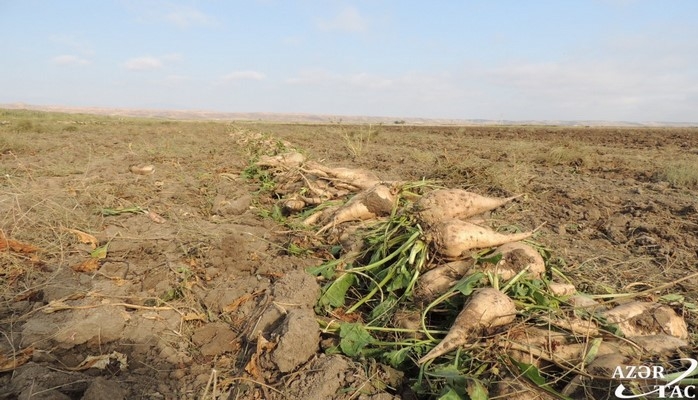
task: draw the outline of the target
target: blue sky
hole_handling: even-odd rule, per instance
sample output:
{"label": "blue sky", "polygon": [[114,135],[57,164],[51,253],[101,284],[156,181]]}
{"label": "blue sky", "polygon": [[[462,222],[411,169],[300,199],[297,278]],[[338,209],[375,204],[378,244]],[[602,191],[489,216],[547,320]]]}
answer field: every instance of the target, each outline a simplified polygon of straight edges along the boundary
{"label": "blue sky", "polygon": [[204,110],[232,112],[273,112],[439,118],[531,120],[582,120],[698,122],[698,0],[659,0],[443,1],[379,0],[363,1],[263,0],[229,1],[121,0],[0,0],[0,102],[49,105]]}

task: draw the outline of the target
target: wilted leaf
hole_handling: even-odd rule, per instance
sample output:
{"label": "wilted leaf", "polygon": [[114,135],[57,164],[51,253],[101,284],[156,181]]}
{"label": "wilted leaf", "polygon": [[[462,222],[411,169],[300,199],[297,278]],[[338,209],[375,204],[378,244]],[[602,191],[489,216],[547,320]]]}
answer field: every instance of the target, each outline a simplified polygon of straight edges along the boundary
{"label": "wilted leaf", "polygon": [[465,400],[464,398],[459,395],[457,391],[453,388],[449,388],[449,390],[439,397],[438,400]]}
{"label": "wilted leaf", "polygon": [[73,270],[77,272],[93,272],[100,268],[100,263],[98,258],[89,258],[81,263],[76,265],[72,267]]}
{"label": "wilted leaf", "polygon": [[601,338],[594,338],[591,342],[591,344],[587,353],[584,358],[584,364],[587,365],[589,364],[596,359],[597,354],[601,344],[602,344],[603,339]]}
{"label": "wilted leaf", "polygon": [[680,303],[684,301],[685,297],[683,295],[676,293],[672,293],[661,296],[660,299],[661,300],[668,302],[676,302]]}
{"label": "wilted leaf", "polygon": [[207,322],[207,319],[205,315],[200,313],[190,312],[189,313],[185,313],[182,317],[184,321],[200,321]]}
{"label": "wilted leaf", "polygon": [[74,308],[61,300],[54,300],[52,301],[51,301],[45,306],[41,308],[41,311],[46,314],[50,314],[51,313],[66,310]]}
{"label": "wilted leaf", "polygon": [[253,295],[249,293],[246,293],[232,301],[232,302],[224,307],[223,306],[222,312],[227,313],[231,313],[236,311],[240,306],[248,301],[253,298]]}
{"label": "wilted leaf", "polygon": [[486,257],[478,258],[477,260],[477,264],[490,264],[497,265],[501,260],[504,254],[500,253],[496,253],[496,254]]}
{"label": "wilted leaf", "polygon": [[454,365],[447,365],[445,366],[436,368],[428,373],[431,376],[437,377],[444,378],[450,381],[463,380],[464,378],[463,373]]}
{"label": "wilted leaf", "polygon": [[452,290],[461,292],[463,295],[468,296],[472,293],[476,286],[483,278],[484,274],[480,272],[477,272],[462,279],[457,283],[453,286]]}
{"label": "wilted leaf", "polygon": [[392,367],[396,368],[400,367],[402,363],[406,360],[409,350],[410,352],[410,347],[404,347],[404,348],[397,350],[390,351],[384,354],[386,360]]}
{"label": "wilted leaf", "polygon": [[142,208],[137,206],[122,208],[115,209],[111,208],[103,208],[100,213],[104,216],[115,216],[126,213],[141,214],[145,212]]}
{"label": "wilted leaf", "polygon": [[65,228],[65,230],[74,234],[78,237],[78,240],[82,243],[86,244],[90,244],[92,249],[96,248],[98,244],[98,240],[92,235],[76,229],[73,229]]}
{"label": "wilted leaf", "polygon": [[333,307],[339,307],[344,305],[345,300],[345,296],[348,290],[354,283],[356,279],[354,275],[349,273],[345,273],[329,285],[320,298],[318,303],[322,306],[329,305]]}
{"label": "wilted leaf", "polygon": [[687,301],[683,295],[679,294],[667,294],[660,297],[661,301],[671,304],[678,304],[682,306],[686,309],[693,311],[695,311],[698,307],[695,303]]}
{"label": "wilted leaf", "polygon": [[38,251],[39,249],[36,247],[32,245],[20,242],[15,241],[11,241],[10,246],[11,249],[16,252],[23,253],[33,253]]}
{"label": "wilted leaf", "polygon": [[95,249],[91,252],[91,257],[95,259],[103,259],[107,257],[107,251],[109,244],[110,243],[108,243],[104,245]]}
{"label": "wilted leaf", "polygon": [[111,366],[118,366],[122,372],[128,368],[127,355],[114,351],[112,353],[98,356],[88,356],[77,366],[73,368],[66,368],[72,371],[81,371],[93,368],[103,370]]}
{"label": "wilted leaf", "polygon": [[398,299],[395,295],[391,294],[383,301],[379,304],[372,310],[370,315],[370,319],[375,319],[380,317],[394,307],[398,303]]}
{"label": "wilted leaf", "polygon": [[363,326],[363,325],[356,323],[342,323],[340,327],[340,347],[343,353],[348,356],[351,357],[358,355],[364,347],[372,342],[373,338]]}
{"label": "wilted leaf", "polygon": [[250,360],[246,365],[244,369],[249,374],[256,379],[262,378],[262,370],[259,365],[259,360],[262,355],[274,349],[276,343],[266,340],[263,335],[259,335],[257,339],[257,345],[255,354],[253,354]]}
{"label": "wilted leaf", "polygon": [[489,398],[487,389],[480,380],[470,380],[467,386],[467,392],[471,400],[488,400]]}
{"label": "wilted leaf", "polygon": [[538,386],[541,387],[547,384],[545,379],[540,373],[539,369],[533,365],[525,363],[514,361],[517,366],[523,375]]}
{"label": "wilted leaf", "polygon": [[314,276],[322,275],[326,279],[330,279],[334,276],[336,268],[339,263],[337,259],[334,261],[326,262],[318,266],[314,267],[308,267],[306,270],[308,273]]}
{"label": "wilted leaf", "polygon": [[410,254],[408,258],[408,262],[410,265],[414,265],[416,258],[420,251],[422,251],[426,248],[426,244],[422,241],[421,240],[417,240],[410,250]]}
{"label": "wilted leaf", "polygon": [[556,398],[567,400],[571,400],[570,398],[558,392],[549,386],[545,379],[541,374],[539,369],[533,365],[516,361],[512,359],[512,362],[517,366],[521,373],[539,388],[547,392],[552,394]]}
{"label": "wilted leaf", "polygon": [[19,253],[32,253],[40,250],[35,246],[10,239],[7,239],[2,231],[0,231],[0,251],[8,249],[11,251]]}
{"label": "wilted leaf", "polygon": [[413,278],[414,272],[409,269],[404,265],[401,265],[399,270],[394,278],[390,282],[385,289],[390,292],[405,288],[409,285]]}
{"label": "wilted leaf", "polygon": [[148,216],[153,222],[161,224],[162,224],[168,221],[167,220],[158,214],[152,211],[148,211],[147,214]]}
{"label": "wilted leaf", "polygon": [[6,372],[11,371],[28,362],[32,357],[34,348],[29,347],[18,352],[8,356],[4,355],[0,355],[0,372]]}
{"label": "wilted leaf", "polygon": [[362,321],[362,315],[357,312],[346,313],[343,308],[337,308],[332,311],[332,316],[339,321],[353,323]]}
{"label": "wilted leaf", "polygon": [[22,301],[32,299],[37,299],[38,297],[42,291],[33,289],[35,290],[27,290],[18,294],[17,295],[13,297],[12,301]]}

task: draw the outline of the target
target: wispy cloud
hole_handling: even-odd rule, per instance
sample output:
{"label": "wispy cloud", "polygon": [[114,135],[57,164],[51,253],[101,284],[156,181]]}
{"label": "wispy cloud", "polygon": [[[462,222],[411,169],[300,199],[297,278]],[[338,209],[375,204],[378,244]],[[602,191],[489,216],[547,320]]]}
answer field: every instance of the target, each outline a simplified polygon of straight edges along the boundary
{"label": "wispy cloud", "polygon": [[124,67],[129,70],[139,71],[146,70],[153,70],[162,68],[163,64],[161,60],[158,58],[150,56],[145,56],[143,57],[131,58],[124,63]]}
{"label": "wispy cloud", "polygon": [[305,69],[299,72],[296,76],[286,79],[286,84],[297,85],[317,85],[342,79],[340,74],[333,73],[323,69]]}
{"label": "wispy cloud", "polygon": [[343,74],[333,72],[322,69],[307,69],[302,71],[296,76],[286,80],[286,84],[297,85],[341,85],[364,88],[375,89],[380,89],[387,88],[396,84],[398,80],[366,72]]}
{"label": "wispy cloud", "polygon": [[84,58],[79,57],[74,55],[60,55],[52,58],[51,61],[52,63],[58,65],[86,65],[90,63],[90,61]]}
{"label": "wispy cloud", "polygon": [[170,54],[166,54],[161,57],[160,58],[164,61],[179,61],[183,59],[183,55],[180,53],[168,53]]}
{"label": "wispy cloud", "polygon": [[375,89],[386,88],[391,86],[396,82],[392,79],[386,78],[379,75],[371,74],[363,72],[359,73],[353,74],[348,77],[348,83],[355,86],[361,87],[365,87]]}
{"label": "wispy cloud", "polygon": [[337,31],[354,32],[354,33],[366,31],[368,26],[366,18],[362,16],[356,8],[352,7],[346,7],[335,16],[331,18],[318,21],[317,25],[319,29],[326,31]]}
{"label": "wispy cloud", "polygon": [[[298,102],[297,107],[306,107],[326,113],[347,113],[346,109],[356,115],[412,115],[416,116],[452,114],[454,108],[461,107],[463,98],[481,98],[471,87],[454,87],[454,78],[451,74],[441,71],[410,71],[393,74],[383,74],[366,71],[340,73],[324,69],[310,68],[301,71],[285,81],[289,92],[297,94]],[[311,96],[327,99],[324,103],[317,103],[304,106],[303,101],[311,104]]]}
{"label": "wispy cloud", "polygon": [[212,26],[216,24],[216,19],[193,7],[170,4],[167,4],[169,10],[165,12],[164,19],[178,27],[182,28],[186,28],[194,26]]}
{"label": "wispy cloud", "polygon": [[499,93],[505,92],[511,104],[501,104],[503,109],[517,103],[520,114],[513,117],[522,118],[526,115],[556,115],[563,119],[591,118],[613,120],[627,119],[631,120],[682,119],[681,115],[689,115],[698,95],[698,72],[689,66],[698,63],[697,44],[664,41],[640,35],[610,38],[593,51],[567,59],[545,62],[519,60],[475,72],[481,82],[486,82]]}
{"label": "wispy cloud", "polygon": [[68,34],[54,34],[49,36],[49,41],[56,45],[65,49],[69,49],[70,53],[77,53],[86,56],[93,55],[94,51],[91,46],[86,40],[79,38],[74,35]]}
{"label": "wispy cloud", "polygon": [[282,39],[282,43],[285,45],[294,46],[298,46],[304,43],[304,38],[300,36],[287,36]]}
{"label": "wispy cloud", "polygon": [[608,4],[612,6],[618,6],[623,7],[633,5],[639,2],[639,0],[597,0],[598,2]]}
{"label": "wispy cloud", "polygon": [[194,79],[189,76],[177,74],[170,74],[163,77],[156,81],[156,84],[163,87],[172,88],[182,88],[190,84],[194,84]]}
{"label": "wispy cloud", "polygon": [[429,73],[413,71],[389,76],[367,72],[345,73],[338,73],[320,69],[307,69],[300,72],[295,76],[286,80],[286,84],[293,86],[299,86],[316,87],[328,92],[360,94],[364,99],[382,99],[387,103],[407,101],[416,104],[423,102],[440,102],[471,94],[473,89],[455,86],[456,79],[449,74],[441,72],[433,72]]}
{"label": "wispy cloud", "polygon": [[167,23],[183,29],[199,26],[213,26],[218,25],[218,21],[215,17],[208,14],[193,6],[180,4],[172,1],[162,0],[151,0],[146,2],[138,0],[123,0],[123,4],[133,13],[139,21],[149,23],[154,22]]}
{"label": "wispy cloud", "polygon": [[[504,66],[484,73],[486,79],[491,83],[509,92],[513,99],[529,99],[524,108],[529,115],[539,115],[544,113],[537,105],[547,104],[547,113],[560,115],[570,119],[595,115],[602,119],[636,118],[643,114],[650,118],[658,118],[656,111],[664,108],[669,104],[678,104],[692,96],[698,95],[698,85],[685,85],[690,79],[672,73],[656,74],[644,67],[635,67],[609,62],[582,62],[570,63],[561,62],[557,63],[534,63]],[[670,110],[662,110],[666,113]]]}
{"label": "wispy cloud", "polygon": [[222,81],[227,82],[231,82],[245,80],[251,80],[260,81],[266,79],[266,75],[261,72],[253,70],[241,70],[237,71],[233,71],[227,74],[222,77]]}

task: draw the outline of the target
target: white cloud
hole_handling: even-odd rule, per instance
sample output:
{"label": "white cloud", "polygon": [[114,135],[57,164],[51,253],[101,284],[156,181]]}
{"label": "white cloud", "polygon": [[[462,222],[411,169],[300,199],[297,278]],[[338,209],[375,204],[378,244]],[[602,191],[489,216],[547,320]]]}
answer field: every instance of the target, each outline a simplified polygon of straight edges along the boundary
{"label": "white cloud", "polygon": [[688,99],[698,95],[698,84],[685,85],[695,78],[678,71],[660,67],[666,62],[659,59],[655,65],[650,59],[642,63],[628,63],[609,59],[595,62],[577,60],[543,63],[524,63],[504,65],[489,71],[480,71],[483,79],[498,89],[507,92],[507,96],[511,101],[510,105],[517,104],[519,114],[512,117],[518,119],[540,115],[557,116],[561,119],[586,119],[590,118],[612,120],[649,120],[665,118],[684,107],[676,105],[686,104]]}
{"label": "white cloud", "polygon": [[237,71],[234,71],[227,74],[222,77],[222,80],[226,82],[230,82],[244,80],[251,80],[260,81],[266,79],[266,75],[261,72],[253,70],[241,70]]}
{"label": "white cloud", "polygon": [[318,21],[317,25],[321,30],[328,31],[362,32],[367,31],[367,21],[359,12],[355,7],[345,7],[339,14],[332,18]]}
{"label": "white cloud", "polygon": [[161,60],[155,57],[147,56],[128,59],[124,64],[124,68],[131,70],[149,70],[160,69],[163,65]]}
{"label": "white cloud", "polygon": [[90,63],[90,61],[86,59],[77,56],[71,55],[62,55],[51,58],[51,62],[54,64],[59,65],[86,65]]}

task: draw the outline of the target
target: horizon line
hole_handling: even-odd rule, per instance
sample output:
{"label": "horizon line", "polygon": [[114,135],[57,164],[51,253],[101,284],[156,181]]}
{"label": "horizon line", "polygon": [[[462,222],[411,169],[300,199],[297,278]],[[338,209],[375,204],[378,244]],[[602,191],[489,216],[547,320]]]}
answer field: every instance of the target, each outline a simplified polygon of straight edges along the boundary
{"label": "horizon line", "polygon": [[[486,126],[509,125],[532,125],[582,127],[586,126],[603,127],[698,127],[698,122],[664,121],[641,121],[581,120],[564,120],[538,119],[520,120],[473,118],[435,118],[421,117],[320,114],[305,112],[278,112],[260,111],[246,112],[218,111],[199,109],[134,108],[128,107],[76,106],[30,104],[21,102],[0,104],[0,109],[57,112],[72,114],[85,114],[136,117],[145,117],[181,120],[220,120],[301,123],[373,123],[403,125],[415,124],[420,125],[432,124],[437,125],[482,125]],[[257,118],[265,115],[267,119]]]}

